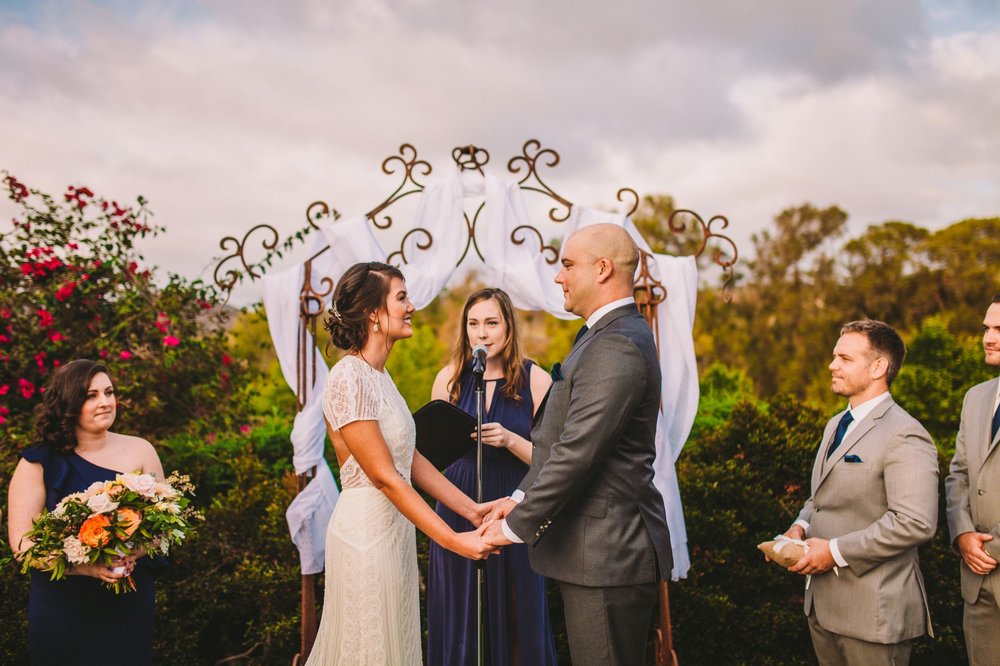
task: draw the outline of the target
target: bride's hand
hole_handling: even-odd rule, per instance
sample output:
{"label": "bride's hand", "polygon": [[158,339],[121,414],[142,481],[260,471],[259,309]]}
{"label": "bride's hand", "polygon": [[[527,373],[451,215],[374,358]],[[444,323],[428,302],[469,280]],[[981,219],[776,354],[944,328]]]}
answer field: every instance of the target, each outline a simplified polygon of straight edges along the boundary
{"label": "bride's hand", "polygon": [[[124,577],[130,573],[130,568],[122,564],[117,564],[109,565],[101,563],[75,565],[67,570],[67,574],[94,577],[106,583],[113,583]],[[117,566],[124,566],[120,573],[114,571]]]}
{"label": "bride's hand", "polygon": [[471,515],[467,518],[476,528],[480,527],[490,514],[495,511],[496,504],[508,498],[500,498],[491,501],[475,504]]}
{"label": "bride's hand", "polygon": [[482,539],[478,530],[476,531],[464,532],[455,534],[452,545],[449,549],[458,554],[469,559],[477,560],[486,559],[490,554],[499,554],[499,549],[493,546],[486,544]]}

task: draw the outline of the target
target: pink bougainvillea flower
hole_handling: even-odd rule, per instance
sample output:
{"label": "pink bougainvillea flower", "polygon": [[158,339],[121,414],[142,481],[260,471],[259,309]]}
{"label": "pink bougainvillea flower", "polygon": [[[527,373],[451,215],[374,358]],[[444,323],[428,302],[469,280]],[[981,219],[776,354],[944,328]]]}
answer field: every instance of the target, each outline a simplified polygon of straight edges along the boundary
{"label": "pink bougainvillea flower", "polygon": [[35,391],[35,387],[32,382],[24,378],[20,378],[18,383],[19,385],[19,390],[22,396],[26,399],[31,399]]}
{"label": "pink bougainvillea flower", "polygon": [[119,355],[122,360],[127,360],[131,359],[132,355],[130,351],[128,350],[122,350]]}
{"label": "pink bougainvillea flower", "polygon": [[58,330],[52,329],[48,333],[48,338],[53,342],[63,341],[64,337]]}
{"label": "pink bougainvillea flower", "polygon": [[5,395],[9,392],[9,388],[10,388],[8,384],[2,384],[4,385],[0,385],[0,396]]}
{"label": "pink bougainvillea flower", "polygon": [[245,424],[240,426],[240,432],[245,435],[249,433],[250,431],[250,426]]}
{"label": "pink bougainvillea flower", "polygon": [[232,360],[230,356],[226,353],[223,353],[222,358],[222,364],[227,365],[231,364]]}
{"label": "pink bougainvillea flower", "polygon": [[7,419],[2,415],[0,415],[0,425],[1,425],[5,424]]}
{"label": "pink bougainvillea flower", "polygon": [[44,309],[40,309],[35,311],[39,319],[39,324],[43,329],[47,329],[51,327],[53,323],[53,317],[51,313]]}
{"label": "pink bougainvillea flower", "polygon": [[57,290],[54,295],[57,301],[63,302],[71,296],[77,284],[75,281],[70,281]]}
{"label": "pink bougainvillea flower", "polygon": [[5,406],[0,405],[0,415],[1,415],[5,416],[10,414],[9,409]]}
{"label": "pink bougainvillea flower", "polygon": [[53,360],[52,364],[54,368],[57,368],[61,366],[61,361],[57,359]]}
{"label": "pink bougainvillea flower", "polygon": [[44,361],[47,355],[46,352],[42,351],[35,354],[34,359],[39,368],[39,369],[43,369],[45,365]]}
{"label": "pink bougainvillea flower", "polygon": [[12,316],[12,312],[9,308],[3,307],[5,308],[0,308],[0,317],[5,318],[3,319],[8,319]]}
{"label": "pink bougainvillea flower", "polygon": [[0,335],[0,344],[5,344],[10,342],[12,340],[7,335],[1,334]]}
{"label": "pink bougainvillea flower", "polygon": [[168,335],[163,338],[163,342],[164,346],[169,347],[175,347],[180,344],[180,340],[176,337],[172,335]]}
{"label": "pink bougainvillea flower", "polygon": [[102,349],[100,350],[99,350],[98,354],[101,359],[103,359],[107,358],[108,354],[107,350],[103,349]]}

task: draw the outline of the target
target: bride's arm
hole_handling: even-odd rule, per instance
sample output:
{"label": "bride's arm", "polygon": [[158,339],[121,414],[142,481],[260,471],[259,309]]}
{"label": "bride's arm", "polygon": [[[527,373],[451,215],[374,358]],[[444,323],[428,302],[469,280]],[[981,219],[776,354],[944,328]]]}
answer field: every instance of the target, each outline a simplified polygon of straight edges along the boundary
{"label": "bride's arm", "polygon": [[493,503],[478,504],[452,483],[425,458],[419,451],[415,451],[412,466],[411,473],[414,484],[460,516],[477,526],[481,523],[483,517],[491,510]]}
{"label": "bride's arm", "polygon": [[391,454],[376,421],[353,421],[340,428],[340,433],[351,454],[375,488],[379,489],[408,520],[442,547],[472,559],[482,559],[495,549],[485,544],[475,532],[456,533],[436,514],[417,492],[396,470]]}

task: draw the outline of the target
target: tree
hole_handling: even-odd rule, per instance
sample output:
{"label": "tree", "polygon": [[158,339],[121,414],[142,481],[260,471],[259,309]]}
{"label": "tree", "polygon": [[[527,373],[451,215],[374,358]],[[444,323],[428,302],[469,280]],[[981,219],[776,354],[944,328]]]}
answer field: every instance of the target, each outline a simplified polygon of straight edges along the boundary
{"label": "tree", "polygon": [[214,293],[199,282],[189,282],[173,274],[159,287],[135,247],[136,240],[162,232],[150,222],[151,213],[140,195],[133,206],[98,198],[89,188],[70,186],[61,199],[33,190],[5,173],[4,182],[9,198],[21,208],[11,230],[0,235],[0,421],[7,455],[28,442],[31,426],[31,414],[49,372],[74,358],[100,359],[108,363],[119,389],[120,429],[152,437],[179,430],[197,417],[224,424],[240,418],[238,409],[220,409],[226,396],[232,397],[239,384],[235,381],[242,368],[225,351],[225,332],[212,315],[216,307]]}

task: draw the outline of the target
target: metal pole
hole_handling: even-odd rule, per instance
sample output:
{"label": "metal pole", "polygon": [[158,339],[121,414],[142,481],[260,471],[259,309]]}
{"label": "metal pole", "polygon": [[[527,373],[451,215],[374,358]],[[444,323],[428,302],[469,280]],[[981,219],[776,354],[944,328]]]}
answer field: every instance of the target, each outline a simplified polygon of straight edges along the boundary
{"label": "metal pole", "polygon": [[[476,401],[477,405],[476,416],[476,440],[477,444],[476,467],[476,503],[483,503],[482,479],[483,446],[482,441],[482,426],[484,407],[484,383],[483,374],[476,374]],[[477,586],[477,660],[478,666],[485,666],[485,624],[484,609],[485,587],[485,560],[476,560]]]}

